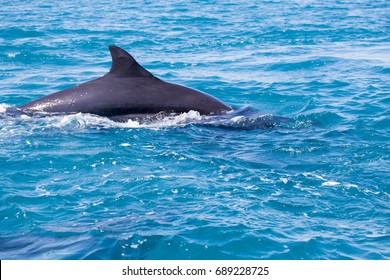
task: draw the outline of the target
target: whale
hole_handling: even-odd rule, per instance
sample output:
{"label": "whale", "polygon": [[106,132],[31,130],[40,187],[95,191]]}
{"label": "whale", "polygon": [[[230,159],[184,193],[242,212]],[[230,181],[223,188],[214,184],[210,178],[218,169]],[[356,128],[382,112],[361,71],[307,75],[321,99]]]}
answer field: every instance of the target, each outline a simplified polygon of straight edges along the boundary
{"label": "whale", "polygon": [[218,99],[206,93],[184,86],[164,81],[155,76],[143,67],[125,50],[112,44],[109,48],[112,60],[111,68],[108,73],[96,79],[57,92],[22,105],[18,109],[27,114],[60,114],[87,113],[107,117],[116,120],[126,120],[131,118],[161,114],[179,114],[191,111],[196,111],[203,115],[220,115],[232,111],[231,107]]}

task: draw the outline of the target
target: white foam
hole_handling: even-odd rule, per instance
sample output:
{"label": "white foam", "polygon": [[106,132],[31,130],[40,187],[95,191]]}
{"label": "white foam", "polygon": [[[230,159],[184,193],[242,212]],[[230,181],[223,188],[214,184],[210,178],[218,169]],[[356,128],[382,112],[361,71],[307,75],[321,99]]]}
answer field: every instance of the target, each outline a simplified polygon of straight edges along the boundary
{"label": "white foam", "polygon": [[243,116],[235,116],[237,117],[233,117],[231,120],[231,121],[236,122],[238,122],[246,118]]}
{"label": "white foam", "polygon": [[129,143],[122,143],[118,146],[125,147],[131,146],[131,144]]}
{"label": "white foam", "polygon": [[285,178],[280,178],[280,182],[281,181],[285,184],[287,184],[289,181],[289,179]]}
{"label": "white foam", "polygon": [[359,189],[359,186],[355,184],[346,183],[345,186],[345,187],[350,188],[354,188]]}
{"label": "white foam", "polygon": [[202,117],[199,112],[191,110],[189,112],[180,114],[179,115],[167,116],[150,124],[144,125],[140,125],[140,127],[155,128],[155,129],[174,126],[179,126],[186,125],[193,122],[201,121]]}
{"label": "white foam", "polygon": [[[191,111],[177,115],[167,116],[146,123],[142,123],[139,121],[130,119],[126,122],[116,122],[104,117],[89,114],[85,114],[79,113],[70,115],[62,116],[49,117],[48,123],[54,126],[62,128],[69,128],[73,127],[80,128],[93,127],[116,128],[145,128],[156,129],[168,127],[181,125],[185,125],[189,123],[198,121],[202,120],[200,113],[196,111]],[[122,145],[125,146],[126,142]]]}
{"label": "white foam", "polygon": [[301,173],[307,178],[313,178],[313,177],[321,180],[326,181],[326,180],[323,176],[315,174],[316,173],[308,172],[303,172],[305,173]]}
{"label": "white foam", "polygon": [[322,182],[322,186],[336,186],[340,185],[340,183],[335,181],[327,181],[323,183]]}
{"label": "white foam", "polygon": [[8,58],[14,58],[21,53],[19,52],[7,52],[6,54]]}
{"label": "white foam", "polygon": [[62,128],[76,128],[99,127],[105,127],[107,128],[112,127],[116,127],[114,126],[120,127],[122,123],[117,123],[104,117],[88,114],[78,113],[76,114],[61,116],[46,117],[47,123],[50,127],[51,126]]}
{"label": "white foam", "polygon": [[[157,130],[172,127],[183,127],[192,123],[198,123],[208,118],[195,111],[189,111],[189,112],[176,115],[171,115],[163,117],[147,119],[140,121],[131,119],[126,122],[116,122],[105,117],[89,114],[79,113],[68,115],[52,115],[48,114],[44,116],[32,116],[22,115],[18,117],[12,117],[0,118],[0,136],[5,142],[12,135],[32,135],[38,131],[59,130],[66,132],[82,132],[89,129],[108,129],[112,128],[127,129],[146,129]],[[10,105],[4,104],[0,104],[0,114],[4,114]],[[124,142],[119,145],[125,147],[132,144]]]}
{"label": "white foam", "polygon": [[6,110],[6,109],[10,107],[8,104],[0,103],[0,113],[4,113]]}

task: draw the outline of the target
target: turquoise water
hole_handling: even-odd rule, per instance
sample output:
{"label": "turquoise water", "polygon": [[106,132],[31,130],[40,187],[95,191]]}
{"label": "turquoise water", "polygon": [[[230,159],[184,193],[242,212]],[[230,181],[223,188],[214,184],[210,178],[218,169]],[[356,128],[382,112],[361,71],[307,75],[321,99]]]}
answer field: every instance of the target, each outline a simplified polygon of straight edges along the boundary
{"label": "turquoise water", "polygon": [[[35,1],[2,1],[0,12],[0,259],[390,259],[390,94],[390,7],[387,1],[188,1],[184,3],[147,1]],[[105,118],[84,114],[38,118],[7,114],[7,109],[103,75],[109,70],[111,61],[107,46],[115,44],[127,50],[146,68],[160,78],[204,91],[222,100],[236,109],[236,113],[220,118],[207,118],[193,112],[144,123],[133,121],[117,123]],[[291,120],[273,127],[262,126],[263,120],[281,115]]]}

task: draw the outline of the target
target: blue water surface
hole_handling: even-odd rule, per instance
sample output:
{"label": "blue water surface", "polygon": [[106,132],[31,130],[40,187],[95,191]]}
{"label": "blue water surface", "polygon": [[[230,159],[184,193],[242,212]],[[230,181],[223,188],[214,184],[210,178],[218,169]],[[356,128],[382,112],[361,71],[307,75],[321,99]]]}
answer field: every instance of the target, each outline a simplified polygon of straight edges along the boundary
{"label": "blue water surface", "polygon": [[[386,0],[346,1],[217,0],[209,1],[42,1],[4,0],[0,9],[0,259],[390,259],[390,5]],[[140,123],[136,120],[120,123],[101,117],[85,114],[41,117],[17,116],[6,113],[9,109],[54,92],[101,76],[110,69],[111,61],[107,47],[113,44],[125,48],[144,66],[159,78],[207,92],[234,107],[237,112],[219,119],[200,116],[196,111],[162,118],[149,123]],[[263,120],[277,116],[289,118],[290,122],[262,127]]]}

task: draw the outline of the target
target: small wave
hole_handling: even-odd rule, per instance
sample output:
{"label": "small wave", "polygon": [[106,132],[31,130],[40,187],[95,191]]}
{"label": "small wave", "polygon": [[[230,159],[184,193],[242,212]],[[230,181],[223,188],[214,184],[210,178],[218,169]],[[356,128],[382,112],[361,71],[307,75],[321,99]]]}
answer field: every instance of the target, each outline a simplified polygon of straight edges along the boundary
{"label": "small wave", "polygon": [[202,124],[221,128],[230,129],[250,130],[257,129],[268,129],[276,127],[281,127],[287,123],[291,122],[291,119],[279,116],[268,114],[263,114],[249,107],[246,107],[241,109],[229,112],[228,114],[206,118]]}
{"label": "small wave", "polygon": [[218,118],[214,118],[204,122],[204,124],[222,128],[235,129],[249,130],[258,129],[266,129],[273,128],[277,126],[281,126],[284,123],[289,121],[289,119],[282,117],[271,115],[260,115],[253,117],[241,116],[237,116],[229,118],[224,117]]}
{"label": "small wave", "polygon": [[284,71],[310,70],[320,68],[328,65],[337,62],[337,59],[332,57],[304,57],[300,60],[291,62],[291,61],[286,62],[276,63],[270,66],[269,65],[269,70]]}
{"label": "small wave", "polygon": [[[188,112],[179,114],[163,115],[158,115],[153,117],[139,118],[128,119],[126,122],[119,122],[111,120],[105,118],[109,123],[111,127],[118,128],[141,128],[158,129],[170,127],[183,126],[187,125],[191,123],[196,123],[202,121],[205,117],[201,116],[199,112],[191,110]],[[103,118],[102,116],[98,118]]]}
{"label": "small wave", "polygon": [[296,127],[299,128],[307,126],[320,125],[325,125],[333,124],[333,125],[343,120],[343,117],[333,112],[313,112],[315,113],[306,114],[302,114],[294,118]]}
{"label": "small wave", "polygon": [[4,129],[4,126],[11,126],[14,128],[20,126],[33,132],[36,128],[53,129],[61,129],[66,131],[90,129],[88,128],[105,129],[115,128],[126,129],[151,129],[155,130],[173,127],[184,127],[193,124],[203,126],[237,130],[245,130],[264,129],[281,128],[298,129],[313,125],[315,118],[310,116],[290,118],[268,114],[262,114],[250,108],[245,108],[232,111],[224,115],[204,116],[198,112],[192,110],[188,112],[179,114],[159,114],[151,116],[137,117],[131,117],[120,121],[101,116],[84,113],[79,113],[63,115],[55,114],[45,114],[29,116],[7,104],[0,104],[0,117],[4,120],[0,123],[0,127]]}
{"label": "small wave", "polygon": [[53,128],[65,130],[76,130],[92,128],[103,128],[107,129],[112,128],[123,128],[136,129],[140,128],[157,129],[180,126],[184,126],[193,123],[201,122],[205,117],[201,116],[199,112],[194,111],[190,111],[186,113],[167,115],[158,115],[153,117],[135,118],[131,118],[121,122],[110,119],[106,117],[84,113],[79,113],[63,115],[54,114],[44,114],[33,116],[29,116],[18,110],[10,108],[11,106],[4,104],[0,104],[0,116],[2,120],[0,123],[0,129],[7,130],[7,127],[11,129],[29,127],[29,130],[33,131],[37,128],[49,129]]}

